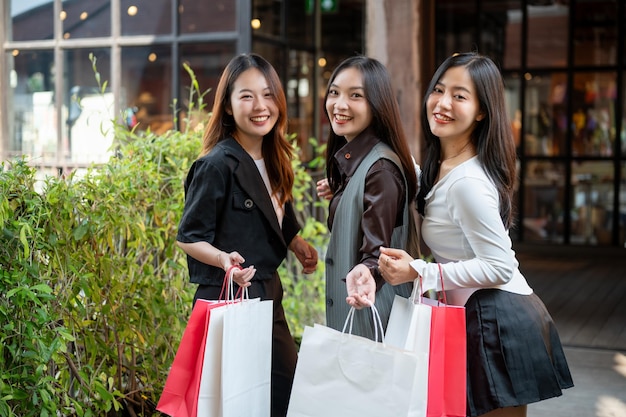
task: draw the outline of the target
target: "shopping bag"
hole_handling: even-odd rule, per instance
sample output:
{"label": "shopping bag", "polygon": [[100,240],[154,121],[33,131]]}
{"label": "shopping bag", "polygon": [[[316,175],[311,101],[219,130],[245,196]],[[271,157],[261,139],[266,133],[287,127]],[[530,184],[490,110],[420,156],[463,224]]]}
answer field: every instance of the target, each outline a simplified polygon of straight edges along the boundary
{"label": "shopping bag", "polygon": [[411,395],[418,360],[416,354],[384,344],[382,324],[374,306],[372,311],[376,325],[375,340],[351,334],[346,330],[354,313],[354,309],[350,309],[343,331],[338,331],[319,324],[305,327],[301,344],[287,416],[292,417],[324,417],[328,416],[359,417],[367,416],[388,417],[408,416],[411,411]]}
{"label": "shopping bag", "polygon": [[249,299],[246,290],[238,294],[234,293],[231,268],[227,273],[219,300],[197,300],[184,333],[156,410],[174,417],[196,417],[200,416],[223,417],[270,417],[271,354],[273,309],[271,300]]}
{"label": "shopping bag", "polygon": [[[221,381],[223,417],[269,417],[271,412],[271,392],[270,388],[271,376],[273,309],[273,300],[267,300],[261,301],[257,299],[245,299],[240,303],[224,307],[223,321],[224,329],[222,348]],[[201,414],[205,416],[212,416],[215,414]]]}
{"label": "shopping bag", "polygon": [[206,300],[198,300],[194,306],[172,364],[163,390],[156,409],[172,417],[197,417],[198,399],[208,330],[214,325],[219,325],[219,320],[215,321],[211,320],[211,312],[226,303],[224,302],[210,302]]}
{"label": "shopping bag", "polygon": [[413,292],[409,298],[396,295],[393,302],[385,335],[385,344],[413,352],[418,358],[418,363],[414,378],[414,387],[411,393],[412,405],[410,417],[425,417],[427,410],[429,360],[431,319],[432,306],[422,303],[421,285],[415,285]]}
{"label": "shopping bag", "polygon": [[[466,383],[467,361],[465,307],[448,305],[444,291],[442,290],[440,298],[436,300],[423,299],[424,303],[432,304],[431,318],[428,389],[427,417],[466,417],[467,390]],[[443,289],[443,272],[439,264],[442,285]]]}

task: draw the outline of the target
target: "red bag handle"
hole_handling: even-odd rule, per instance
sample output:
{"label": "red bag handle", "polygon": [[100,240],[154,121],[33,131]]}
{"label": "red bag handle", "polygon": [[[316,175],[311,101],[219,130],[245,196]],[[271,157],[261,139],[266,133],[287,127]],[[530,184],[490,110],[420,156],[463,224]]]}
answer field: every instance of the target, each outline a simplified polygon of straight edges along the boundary
{"label": "red bag handle", "polygon": [[442,290],[438,296],[438,300],[441,302],[443,297],[443,303],[447,305],[447,299],[444,287],[443,272],[441,263],[438,263],[439,272]]}
{"label": "red bag handle", "polygon": [[235,269],[243,269],[240,265],[236,264],[230,266],[227,270],[224,277],[220,294],[219,301],[233,301],[241,295],[242,300],[243,299],[243,295],[241,291],[241,287],[240,286],[236,294],[232,294],[234,292],[229,289],[232,288],[232,276],[234,273]]}

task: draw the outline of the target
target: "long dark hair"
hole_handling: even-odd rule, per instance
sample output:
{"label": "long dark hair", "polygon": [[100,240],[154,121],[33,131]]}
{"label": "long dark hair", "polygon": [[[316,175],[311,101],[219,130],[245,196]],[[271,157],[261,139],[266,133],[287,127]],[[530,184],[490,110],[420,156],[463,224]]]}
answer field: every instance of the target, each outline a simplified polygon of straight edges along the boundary
{"label": "long dark hair", "polygon": [[439,138],[430,132],[426,105],[428,98],[446,71],[451,68],[462,66],[466,68],[474,84],[480,107],[485,116],[482,120],[476,123],[471,139],[477,151],[477,157],[498,190],[499,198],[500,216],[506,228],[510,228],[514,222],[513,197],[516,178],[516,151],[512,132],[506,109],[503,80],[499,69],[491,59],[474,52],[456,54],[446,59],[436,71],[425,94],[422,105],[421,122],[426,148],[422,166],[421,184],[417,199],[419,213],[424,214],[425,197],[432,188],[438,175],[441,146]]}
{"label": "long dark hair", "polygon": [[[409,198],[413,200],[417,187],[417,181],[415,173],[415,169],[400,117],[399,107],[393,92],[390,76],[384,65],[375,59],[363,56],[355,56],[342,61],[334,70],[329,80],[324,102],[327,100],[330,88],[339,73],[348,68],[356,68],[361,72],[363,79],[363,85],[365,97],[370,107],[372,115],[371,126],[378,139],[390,146],[399,158],[406,178]],[[326,156],[326,173],[332,192],[336,191],[340,181],[340,173],[333,156],[347,142],[345,137],[336,135],[331,128],[328,137]],[[324,111],[329,120],[331,119],[324,105]]]}
{"label": "long dark hair", "polygon": [[285,94],[279,77],[272,65],[261,56],[253,53],[236,55],[228,64],[222,74],[217,87],[211,116],[203,136],[203,144],[201,156],[208,154],[217,143],[231,136],[236,128],[234,117],[225,111],[230,105],[230,99],[234,83],[242,73],[252,68],[258,69],[264,76],[268,84],[279,112],[278,120],[270,132],[263,137],[262,152],[273,191],[279,193],[281,200],[281,204],[292,199],[292,189],[294,181],[294,175],[291,163],[293,156],[293,147],[285,138],[287,123],[287,107]]}

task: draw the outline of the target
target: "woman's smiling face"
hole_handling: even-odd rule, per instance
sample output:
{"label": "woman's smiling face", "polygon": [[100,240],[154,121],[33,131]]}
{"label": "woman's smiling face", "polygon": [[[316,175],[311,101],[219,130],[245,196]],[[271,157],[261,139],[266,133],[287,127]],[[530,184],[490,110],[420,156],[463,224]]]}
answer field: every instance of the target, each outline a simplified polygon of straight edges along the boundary
{"label": "woman's smiling face", "polygon": [[334,133],[340,136],[344,136],[348,142],[353,139],[370,125],[372,121],[372,114],[370,106],[366,98],[362,75],[360,71],[353,67],[348,67],[338,73],[329,88],[326,103],[326,108]]}
{"label": "woman's smiling face", "polygon": [[443,75],[429,95],[426,106],[428,121],[431,132],[442,140],[451,139],[466,141],[470,138],[476,123],[484,118],[476,92],[474,83],[464,66],[450,67]]}
{"label": "woman's smiling face", "polygon": [[274,96],[264,75],[257,68],[250,68],[242,73],[233,84],[233,88],[230,98],[230,102],[227,112],[231,113],[235,121],[236,127],[235,135],[239,138],[261,139],[270,132],[275,125],[278,119],[279,111],[275,101]]}

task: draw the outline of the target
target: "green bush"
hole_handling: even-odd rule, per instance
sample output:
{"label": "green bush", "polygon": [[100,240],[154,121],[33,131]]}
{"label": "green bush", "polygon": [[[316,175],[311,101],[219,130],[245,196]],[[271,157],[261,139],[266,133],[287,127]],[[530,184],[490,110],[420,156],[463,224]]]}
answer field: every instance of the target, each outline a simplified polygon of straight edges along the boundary
{"label": "green bush", "polygon": [[[194,286],[188,283],[185,257],[175,244],[176,231],[184,204],[183,180],[200,147],[201,135],[198,131],[134,134],[118,127],[116,134],[117,152],[107,164],[61,178],[38,179],[35,171],[25,159],[4,163],[0,174],[0,416],[158,416],[155,408],[189,315]],[[324,321],[324,291],[322,250],[326,245],[327,228],[309,214],[315,209],[325,210],[325,205],[315,201],[313,179],[300,161],[293,161],[296,172],[296,201],[304,228],[302,235],[320,249],[320,266],[315,274],[304,276],[291,254],[280,270],[286,292],[284,302],[288,319],[295,337],[299,339],[304,325]]]}

